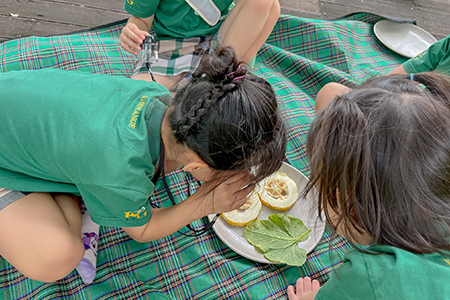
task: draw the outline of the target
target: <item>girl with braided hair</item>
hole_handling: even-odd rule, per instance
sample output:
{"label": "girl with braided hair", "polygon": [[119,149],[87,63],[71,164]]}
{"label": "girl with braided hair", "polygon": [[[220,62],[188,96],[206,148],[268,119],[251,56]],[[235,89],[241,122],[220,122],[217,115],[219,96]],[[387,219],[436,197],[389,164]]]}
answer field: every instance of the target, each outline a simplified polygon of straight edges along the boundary
{"label": "girl with braided hair", "polygon": [[[50,69],[26,71],[14,71],[0,74],[0,86],[2,90],[0,120],[5,129],[0,132],[0,254],[26,276],[41,281],[55,281],[69,274],[82,259],[85,249],[80,235],[81,217],[78,196],[83,198],[92,220],[100,225],[120,227],[138,242],[152,241],[172,234],[193,221],[208,215],[231,211],[241,206],[258,181],[276,171],[281,165],[285,152],[286,134],[283,122],[277,112],[275,93],[268,82],[251,74],[239,63],[232,48],[222,48],[216,56],[205,56],[190,82],[176,94],[170,107],[165,106],[173,99],[167,89],[156,83],[106,75]],[[196,192],[180,203],[166,208],[152,208],[148,200],[160,175],[182,167],[199,180],[205,182]]]}

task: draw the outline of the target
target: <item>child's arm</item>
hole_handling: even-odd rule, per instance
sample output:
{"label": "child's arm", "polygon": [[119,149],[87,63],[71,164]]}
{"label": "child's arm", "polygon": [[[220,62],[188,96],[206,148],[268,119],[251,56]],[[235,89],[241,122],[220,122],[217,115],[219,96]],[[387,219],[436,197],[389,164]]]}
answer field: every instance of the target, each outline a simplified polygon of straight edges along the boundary
{"label": "child's arm", "polygon": [[123,29],[119,39],[119,44],[128,52],[135,55],[138,55],[138,53],[141,49],[141,45],[146,36],[150,36],[149,31],[151,27],[153,22],[154,16],[146,18],[139,18],[132,15]]}
{"label": "child's arm", "polygon": [[400,65],[400,66],[392,70],[388,73],[388,75],[397,74],[407,74],[403,66],[404,65]]}
{"label": "child's arm", "polygon": [[406,61],[400,66],[389,72],[388,74],[401,74],[416,73],[436,71],[448,75],[449,64],[450,60],[450,35],[445,38],[440,40],[432,45],[426,50],[412,58]]}
{"label": "child's arm", "polygon": [[303,277],[305,278],[299,278],[296,283],[296,286],[295,291],[293,286],[292,285],[288,286],[287,291],[287,295],[288,293],[289,300],[313,300],[315,297],[320,288],[320,284],[316,279],[312,280],[308,277]]}
{"label": "child's arm", "polygon": [[346,94],[351,91],[351,89],[341,84],[334,82],[330,82],[332,83],[328,83],[320,89],[316,97],[315,106],[316,112],[319,112],[325,109],[326,106],[332,101],[339,96],[345,95]]}
{"label": "child's arm", "polygon": [[251,176],[247,173],[243,175],[241,174],[236,175],[217,186],[214,190],[208,192],[209,187],[205,184],[200,187],[194,194],[178,204],[170,207],[162,208],[156,208],[151,210],[152,215],[148,223],[139,227],[126,227],[122,229],[135,240],[143,243],[162,238],[174,233],[192,222],[210,214],[220,213],[230,211],[238,208],[246,202],[246,197],[254,188],[253,184],[243,189],[251,179]]}

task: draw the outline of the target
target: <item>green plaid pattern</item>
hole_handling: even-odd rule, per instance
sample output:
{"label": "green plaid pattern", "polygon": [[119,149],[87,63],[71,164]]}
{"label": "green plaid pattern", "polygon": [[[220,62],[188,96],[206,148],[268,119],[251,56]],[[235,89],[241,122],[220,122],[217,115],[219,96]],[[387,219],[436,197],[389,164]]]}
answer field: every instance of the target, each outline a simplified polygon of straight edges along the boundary
{"label": "green plaid pattern", "polygon": [[[130,239],[121,229],[101,226],[100,233],[96,280],[88,286],[84,285],[76,271],[56,283],[44,283],[27,279],[7,262],[0,258],[0,299],[206,299],[288,299],[285,290],[288,284],[293,284],[298,277],[309,275],[324,283],[350,246],[342,237],[331,237],[331,230],[327,228],[318,246],[309,254],[306,264],[301,267],[263,264],[251,261],[239,255],[226,246],[213,232],[197,237],[185,237],[179,233],[151,243],[141,244]],[[306,136],[315,114],[313,106],[315,95],[324,84],[334,81],[343,83],[356,84],[376,75],[386,72],[403,62],[403,58],[385,48],[374,36],[372,29],[373,24],[382,18],[369,14],[357,14],[338,21],[323,21],[281,16],[272,34],[257,56],[254,73],[266,79],[273,85],[279,101],[281,113],[285,119],[289,130],[289,140],[286,154],[289,163],[308,175],[309,171],[305,150]],[[134,57],[121,50],[118,40],[124,21],[90,31],[68,35],[48,37],[31,37],[13,40],[0,44],[0,67],[2,72],[25,69],[54,68],[126,76],[132,74]],[[179,170],[168,177],[175,198],[178,202],[187,197],[188,175]],[[160,180],[151,200],[163,207],[171,204]],[[192,223],[195,228],[207,223],[205,218]]]}

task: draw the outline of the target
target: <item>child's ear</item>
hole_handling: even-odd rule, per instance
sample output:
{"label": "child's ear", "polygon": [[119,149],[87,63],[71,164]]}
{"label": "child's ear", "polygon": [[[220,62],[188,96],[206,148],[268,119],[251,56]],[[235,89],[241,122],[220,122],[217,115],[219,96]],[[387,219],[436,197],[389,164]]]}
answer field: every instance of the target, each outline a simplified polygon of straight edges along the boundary
{"label": "child's ear", "polygon": [[186,165],[183,168],[184,171],[186,172],[190,172],[200,170],[204,168],[209,168],[209,165],[204,162],[205,161],[199,160],[194,160],[196,161],[191,161]]}
{"label": "child's ear", "polygon": [[208,181],[214,178],[214,173],[208,164],[207,164],[202,160],[197,160],[195,161],[191,161],[187,164],[184,166],[183,170],[190,173],[192,176],[198,180],[203,181]]}
{"label": "child's ear", "polygon": [[196,154],[192,152],[185,152],[184,155],[186,159],[187,163],[185,161],[184,164],[183,171],[188,172],[194,177],[198,180],[203,181],[207,181],[211,180],[214,176],[214,173],[210,166],[202,159]]}
{"label": "child's ear", "polygon": [[188,163],[186,165],[186,161],[183,170],[187,172],[195,171],[200,170],[203,168],[207,168],[210,166],[200,158],[197,154],[192,151],[188,150],[190,151],[185,151],[183,154]]}

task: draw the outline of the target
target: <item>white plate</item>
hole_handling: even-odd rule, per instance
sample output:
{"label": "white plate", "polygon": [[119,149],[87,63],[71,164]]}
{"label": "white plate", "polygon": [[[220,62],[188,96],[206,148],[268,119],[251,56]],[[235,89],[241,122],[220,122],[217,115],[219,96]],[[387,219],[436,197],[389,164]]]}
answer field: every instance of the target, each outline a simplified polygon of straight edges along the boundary
{"label": "white plate", "polygon": [[[306,198],[301,198],[288,210],[284,211],[274,210],[264,205],[257,220],[267,220],[269,215],[280,213],[286,213],[302,220],[307,227],[312,230],[309,234],[308,240],[299,243],[299,247],[305,249],[307,253],[311,252],[319,242],[322,237],[325,227],[325,217],[319,218],[317,212],[317,201],[312,191]],[[244,227],[236,227],[229,224],[221,217],[219,217],[213,228],[221,240],[233,250],[239,254],[249,259],[264,263],[277,264],[266,259],[263,254],[254,248],[244,237]],[[295,181],[300,195],[309,179],[306,176],[290,165],[283,163],[280,171],[285,173]],[[210,221],[216,215],[210,215],[208,217]]]}
{"label": "white plate", "polygon": [[386,47],[399,54],[410,58],[414,57],[425,50],[431,45],[438,41],[432,35],[423,29],[415,25],[408,23],[399,23],[387,20],[380,20],[374,26],[374,32],[377,37]]}

